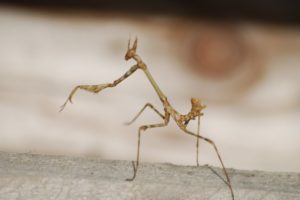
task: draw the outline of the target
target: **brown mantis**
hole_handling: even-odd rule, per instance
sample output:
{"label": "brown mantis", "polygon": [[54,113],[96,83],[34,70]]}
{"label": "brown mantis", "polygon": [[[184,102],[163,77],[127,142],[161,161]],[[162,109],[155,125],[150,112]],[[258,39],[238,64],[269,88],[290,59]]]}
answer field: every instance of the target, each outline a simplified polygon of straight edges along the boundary
{"label": "brown mantis", "polygon": [[[191,98],[191,110],[186,115],[181,114],[174,109],[169,102],[166,97],[157,84],[150,73],[146,65],[142,60],[140,56],[136,52],[138,39],[137,41],[137,37],[134,42],[132,47],[130,47],[130,39],[128,42],[128,48],[125,56],[125,60],[129,60],[132,59],[136,61],[136,64],[131,67],[125,74],[116,80],[111,83],[102,84],[94,85],[79,85],[74,88],[69,95],[65,103],[61,107],[61,111],[63,110],[68,102],[72,102],[72,98],[77,90],[80,89],[95,93],[99,93],[103,89],[116,86],[131,75],[137,70],[139,69],[143,71],[152,85],[164,107],[164,114],[160,113],[151,103],[147,103],[131,121],[126,124],[129,125],[135,121],[142,113],[148,106],[163,119],[162,123],[153,124],[140,126],[138,133],[138,138],[137,153],[136,162],[132,161],[133,169],[134,173],[132,178],[126,179],[128,181],[133,181],[136,176],[139,164],[140,158],[140,141],[142,132],[152,128],[164,127],[167,126],[171,117],[176,122],[178,126],[183,132],[196,138],[197,138],[196,149],[197,147],[197,153],[196,158],[197,166],[199,166],[198,158],[199,138],[207,142],[212,145],[215,151],[222,166],[226,179],[226,183],[229,188],[232,198],[234,200],[234,195],[230,179],[219,152],[216,145],[211,139],[204,137],[199,134],[200,117],[204,114],[201,112],[206,106],[202,104],[201,100],[197,98]],[[190,120],[195,120],[196,117],[198,117],[198,124],[197,135],[186,128]]]}

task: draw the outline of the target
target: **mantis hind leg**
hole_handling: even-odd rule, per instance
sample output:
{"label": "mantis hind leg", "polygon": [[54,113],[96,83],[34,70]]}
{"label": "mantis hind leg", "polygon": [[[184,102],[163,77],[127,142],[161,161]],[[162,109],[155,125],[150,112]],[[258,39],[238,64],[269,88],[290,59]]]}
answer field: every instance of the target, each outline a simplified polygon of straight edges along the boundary
{"label": "mantis hind leg", "polygon": [[[197,134],[196,145],[196,165],[199,166],[199,148],[200,132],[200,116],[198,116]],[[187,120],[182,124],[179,124],[179,127],[184,130],[185,130],[187,125],[189,124],[190,120],[191,119]]]}
{"label": "mantis hind leg", "polygon": [[226,184],[229,188],[232,198],[232,200],[234,200],[234,195],[232,187],[231,182],[226,169],[220,154],[216,145],[211,139],[204,137],[198,134],[194,134],[194,133],[187,130],[183,128],[182,129],[184,132],[197,138],[198,139],[196,140],[201,139],[207,142],[212,145],[217,155],[222,167],[224,173],[227,181]]}
{"label": "mantis hind leg", "polygon": [[197,130],[197,134],[196,149],[196,165],[199,166],[199,147],[200,133],[200,117],[198,117],[198,123]]}

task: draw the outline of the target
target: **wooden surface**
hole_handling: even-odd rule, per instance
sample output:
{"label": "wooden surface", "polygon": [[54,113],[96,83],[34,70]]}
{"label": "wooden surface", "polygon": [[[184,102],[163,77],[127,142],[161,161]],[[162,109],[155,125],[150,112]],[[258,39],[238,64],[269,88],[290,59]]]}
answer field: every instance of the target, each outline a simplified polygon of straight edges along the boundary
{"label": "wooden surface", "polygon": [[[96,158],[36,155],[28,154],[16,154],[0,152],[0,199],[25,199],[96,199],[195,199],[230,199],[230,194],[226,186],[223,182],[213,171],[221,173],[219,168],[204,166],[199,167],[189,166],[179,166],[167,164],[142,163],[139,171],[136,180],[132,182],[125,181],[125,179],[132,176],[132,167],[130,162],[126,161],[113,161],[103,160]],[[229,173],[233,184],[236,199],[251,200],[282,200],[300,199],[300,174],[296,173],[285,173],[254,171],[245,171],[229,169]]]}

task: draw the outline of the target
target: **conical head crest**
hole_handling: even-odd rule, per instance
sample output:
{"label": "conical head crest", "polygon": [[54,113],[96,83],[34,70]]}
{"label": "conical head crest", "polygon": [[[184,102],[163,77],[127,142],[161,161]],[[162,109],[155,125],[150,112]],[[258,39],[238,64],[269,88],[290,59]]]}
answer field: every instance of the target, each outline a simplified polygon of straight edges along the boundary
{"label": "conical head crest", "polygon": [[131,42],[129,38],[128,43],[127,51],[125,56],[125,60],[128,60],[132,58],[136,53],[138,38],[136,37],[132,47],[130,49],[130,44]]}

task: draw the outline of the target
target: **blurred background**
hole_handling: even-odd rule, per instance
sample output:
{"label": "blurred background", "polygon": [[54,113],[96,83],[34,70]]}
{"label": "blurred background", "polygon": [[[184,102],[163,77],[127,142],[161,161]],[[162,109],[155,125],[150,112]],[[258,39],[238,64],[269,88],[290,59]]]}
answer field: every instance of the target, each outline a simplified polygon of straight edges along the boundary
{"label": "blurred background", "polygon": [[[0,151],[83,156],[96,156],[104,159],[131,160],[136,159],[137,129],[141,125],[162,121],[150,108],[131,126],[123,126],[124,122],[130,121],[148,101],[163,112],[162,104],[145,76],[140,70],[113,89],[107,89],[96,95],[79,90],[74,99],[74,104],[69,104],[62,113],[58,112],[73,87],[79,84],[90,84],[109,83],[123,75],[134,63],[124,61],[129,37],[139,36],[138,52],[148,66],[153,76],[171,103],[179,112],[186,114],[190,109],[190,97],[202,98],[207,107],[201,120],[201,134],[215,141],[220,151],[226,166],[241,169],[277,171],[300,171],[300,22],[299,2],[290,0],[232,1],[149,1],[65,0],[61,1],[13,0],[0,2]],[[141,136],[141,161],[146,162],[167,162],[177,164],[196,165],[196,139],[184,134],[172,120],[168,127],[150,130]],[[214,151],[210,144],[200,141],[200,163],[220,166]],[[196,132],[196,122],[192,122],[188,127]]]}

